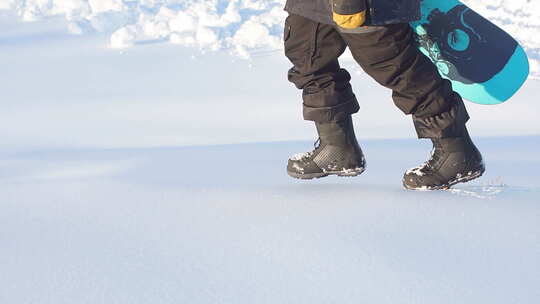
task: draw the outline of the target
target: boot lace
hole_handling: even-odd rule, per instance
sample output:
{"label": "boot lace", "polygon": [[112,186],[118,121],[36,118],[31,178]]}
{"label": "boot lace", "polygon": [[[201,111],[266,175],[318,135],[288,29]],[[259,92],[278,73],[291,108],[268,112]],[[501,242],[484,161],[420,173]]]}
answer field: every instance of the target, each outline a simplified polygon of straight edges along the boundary
{"label": "boot lace", "polygon": [[426,171],[435,171],[437,168],[437,166],[441,159],[441,157],[443,153],[442,147],[439,143],[434,143],[434,146],[431,152],[429,160],[424,163],[421,167]]}
{"label": "boot lace", "polygon": [[432,150],[431,149],[430,157],[427,161],[420,165],[407,171],[407,174],[413,174],[423,176],[421,175],[429,174],[432,172],[436,171],[437,165],[440,161],[443,153],[442,151],[442,147],[438,144],[435,143]]}
{"label": "boot lace", "polygon": [[315,150],[319,148],[320,146],[321,141],[320,136],[314,143],[314,148]]}
{"label": "boot lace", "polygon": [[313,150],[309,152],[305,152],[296,154],[290,157],[290,160],[297,161],[308,161],[313,155],[320,147],[320,142],[321,144],[320,136],[314,143],[314,150]]}

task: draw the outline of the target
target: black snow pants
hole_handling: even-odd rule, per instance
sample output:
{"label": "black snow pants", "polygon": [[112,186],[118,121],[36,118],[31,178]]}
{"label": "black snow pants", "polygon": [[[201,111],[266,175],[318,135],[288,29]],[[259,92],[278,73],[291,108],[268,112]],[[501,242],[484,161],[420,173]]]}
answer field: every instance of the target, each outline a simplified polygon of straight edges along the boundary
{"label": "black snow pants", "polygon": [[319,122],[326,122],[340,120],[359,111],[359,105],[350,84],[351,76],[346,70],[341,68],[338,59],[348,46],[354,58],[364,71],[382,85],[393,90],[392,96],[396,106],[406,114],[412,114],[413,122],[419,138],[432,138],[459,137],[465,134],[465,124],[469,118],[461,97],[452,90],[451,83],[441,77],[433,63],[416,48],[413,33],[408,23],[365,27],[352,31],[343,31],[335,26],[316,22],[298,15],[290,14],[286,20],[284,36],[286,55],[293,64],[288,74],[288,79],[303,91],[303,111],[304,119]]}

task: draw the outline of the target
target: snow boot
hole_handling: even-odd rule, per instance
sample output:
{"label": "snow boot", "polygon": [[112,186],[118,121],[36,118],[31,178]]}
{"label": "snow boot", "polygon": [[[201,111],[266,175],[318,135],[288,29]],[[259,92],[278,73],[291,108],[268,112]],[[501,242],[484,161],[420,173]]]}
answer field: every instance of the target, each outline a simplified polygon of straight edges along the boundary
{"label": "snow boot", "polygon": [[319,135],[319,139],[315,144],[315,148],[313,151],[294,155],[288,161],[287,172],[291,177],[301,179],[310,179],[324,177],[329,175],[348,176],[356,176],[362,173],[365,169],[366,165],[364,156],[355,136],[353,126],[352,119],[350,116],[344,120],[325,123],[315,123]]}
{"label": "snow boot", "polygon": [[432,139],[433,147],[430,160],[415,168],[410,169],[404,174],[403,185],[406,189],[415,190],[433,190],[448,189],[455,184],[469,181],[479,177],[484,173],[485,169],[481,154],[473,143],[466,130],[465,135],[461,137],[436,139]]}

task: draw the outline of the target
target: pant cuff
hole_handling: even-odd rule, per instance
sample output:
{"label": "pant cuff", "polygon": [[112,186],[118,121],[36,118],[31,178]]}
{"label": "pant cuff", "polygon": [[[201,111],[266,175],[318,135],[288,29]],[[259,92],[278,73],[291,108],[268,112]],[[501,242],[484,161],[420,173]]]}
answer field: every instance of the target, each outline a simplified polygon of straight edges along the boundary
{"label": "pant cuff", "polygon": [[417,134],[419,138],[439,138],[462,137],[466,135],[465,125],[469,118],[466,108],[461,98],[456,98],[455,101],[449,111],[429,117],[421,118],[413,116],[413,121]]}
{"label": "pant cuff", "polygon": [[316,108],[303,105],[303,115],[305,120],[313,121],[321,123],[344,120],[349,116],[359,111],[360,107],[356,97],[354,97],[346,102],[336,106],[328,107],[318,107]]}

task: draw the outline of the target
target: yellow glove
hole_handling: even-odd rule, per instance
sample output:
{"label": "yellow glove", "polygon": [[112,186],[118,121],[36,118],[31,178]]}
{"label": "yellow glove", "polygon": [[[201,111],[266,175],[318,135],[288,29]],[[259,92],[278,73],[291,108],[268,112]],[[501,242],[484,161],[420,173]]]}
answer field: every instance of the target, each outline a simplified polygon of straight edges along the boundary
{"label": "yellow glove", "polygon": [[333,0],[332,4],[333,14],[333,19],[336,24],[341,27],[347,29],[353,29],[357,28],[361,26],[365,23],[366,17],[366,7],[365,0]]}

